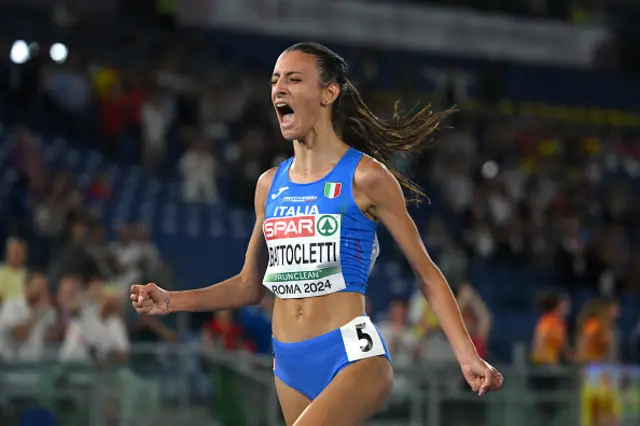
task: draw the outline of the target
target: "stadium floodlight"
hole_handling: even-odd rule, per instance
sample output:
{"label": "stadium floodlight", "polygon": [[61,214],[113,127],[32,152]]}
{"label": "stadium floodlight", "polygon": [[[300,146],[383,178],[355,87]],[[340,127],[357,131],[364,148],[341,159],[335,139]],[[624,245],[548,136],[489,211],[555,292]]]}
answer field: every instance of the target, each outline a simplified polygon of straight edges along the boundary
{"label": "stadium floodlight", "polygon": [[30,59],[30,55],[29,48],[26,42],[22,40],[18,40],[13,43],[10,53],[10,58],[13,63],[18,64],[23,64]]}
{"label": "stadium floodlight", "polygon": [[50,56],[53,61],[57,63],[63,63],[67,60],[68,56],[68,49],[64,44],[60,43],[54,43],[50,49]]}

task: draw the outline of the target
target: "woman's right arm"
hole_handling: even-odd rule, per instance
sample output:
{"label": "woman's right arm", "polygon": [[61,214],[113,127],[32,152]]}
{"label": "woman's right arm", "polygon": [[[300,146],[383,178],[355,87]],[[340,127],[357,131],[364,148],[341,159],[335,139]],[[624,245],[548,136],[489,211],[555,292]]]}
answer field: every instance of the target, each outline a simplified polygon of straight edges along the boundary
{"label": "woman's right arm", "polygon": [[267,253],[262,228],[265,215],[265,207],[266,201],[276,169],[273,168],[262,174],[257,183],[255,194],[255,208],[256,220],[246,253],[244,265],[240,273],[220,283],[207,287],[199,289],[184,291],[169,292],[170,312],[187,311],[211,311],[235,308],[259,303],[264,295],[264,289],[261,280],[266,267]]}

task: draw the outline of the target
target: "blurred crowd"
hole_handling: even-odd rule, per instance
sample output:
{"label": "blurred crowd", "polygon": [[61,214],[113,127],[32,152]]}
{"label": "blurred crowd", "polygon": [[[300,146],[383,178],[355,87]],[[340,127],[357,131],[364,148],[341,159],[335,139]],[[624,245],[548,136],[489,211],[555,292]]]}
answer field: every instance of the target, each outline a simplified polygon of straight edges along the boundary
{"label": "blurred crowd", "polygon": [[571,126],[530,118],[489,119],[485,117],[480,120],[461,120],[453,131],[439,141],[435,158],[426,168],[429,184],[435,184],[446,207],[440,216],[451,223],[448,230],[439,217],[432,218],[428,230],[427,245],[462,247],[473,258],[489,258],[496,253],[515,259],[524,259],[539,270],[547,272],[555,282],[570,291],[589,290],[608,296],[640,292],[640,278],[637,264],[640,254],[639,239],[637,179],[640,175],[638,133],[596,128]]}
{"label": "blurred crowd", "polygon": [[[23,68],[17,79],[3,81],[9,105],[5,115],[13,137],[12,165],[15,173],[6,225],[6,261],[0,270],[2,357],[36,359],[54,346],[62,359],[126,358],[131,340],[181,341],[172,326],[158,319],[127,316],[125,295],[130,284],[155,280],[165,264],[144,223],[121,224],[110,242],[100,211],[112,197],[108,168],[82,182],[67,170],[47,170],[44,148],[35,133],[46,131],[65,138],[77,148],[98,148],[112,164],[140,164],[147,173],[161,179],[179,177],[185,203],[228,204],[251,210],[256,177],[291,154],[291,146],[280,138],[264,78],[268,71],[223,61],[195,39],[162,42],[152,47],[156,53],[149,62],[126,62],[86,56],[71,49],[67,62],[33,64]],[[492,326],[492,312],[469,272],[474,264],[499,259],[527,266],[542,276],[539,292],[555,286],[571,296],[586,290],[596,299],[614,300],[623,295],[640,295],[640,264],[637,179],[640,173],[640,139],[637,132],[596,126],[577,126],[529,117],[504,117],[491,102],[481,111],[462,111],[437,138],[437,145],[419,160],[398,156],[393,163],[425,188],[433,207],[416,211],[423,226],[424,241],[454,288],[479,351],[487,352]],[[380,313],[381,327],[398,359],[453,359],[430,308],[416,296],[391,302],[387,311]],[[215,313],[194,335],[203,346],[269,352],[269,299],[261,306],[236,312]],[[382,93],[375,89],[376,52],[369,52],[364,65],[370,69],[371,81],[361,81],[364,96],[377,114],[389,116],[394,98],[421,97],[415,93]],[[435,99],[436,109],[457,101],[454,87]],[[579,337],[589,321],[580,321],[575,330]],[[529,299],[516,308],[531,309]],[[205,62],[194,65],[194,58],[205,58]],[[606,326],[615,329],[615,321],[611,319]],[[45,119],[32,122],[35,115]]]}
{"label": "blurred crowd", "polygon": [[[0,354],[4,360],[32,361],[48,357],[58,358],[73,361],[103,360],[112,356],[121,359],[128,354],[130,341],[128,329],[123,320],[123,304],[130,285],[143,279],[151,273],[160,260],[151,242],[132,237],[129,228],[123,225],[116,240],[107,246],[102,239],[101,227],[94,227],[89,238],[86,224],[77,220],[70,225],[69,236],[60,235],[54,240],[39,239],[43,250],[52,250],[48,265],[44,268],[27,268],[26,261],[29,251],[25,240],[11,236],[6,242],[6,261],[0,268],[0,294],[2,302],[0,310]],[[157,333],[163,336],[163,330]]]}

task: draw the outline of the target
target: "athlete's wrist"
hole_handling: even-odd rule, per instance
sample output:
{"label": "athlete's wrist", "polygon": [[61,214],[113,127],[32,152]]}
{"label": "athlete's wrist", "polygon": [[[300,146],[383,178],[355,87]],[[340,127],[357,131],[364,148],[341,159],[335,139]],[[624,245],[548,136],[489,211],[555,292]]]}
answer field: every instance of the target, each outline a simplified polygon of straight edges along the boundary
{"label": "athlete's wrist", "polygon": [[165,299],[163,305],[167,309],[167,313],[189,312],[198,309],[199,307],[196,303],[200,300],[197,296],[192,294],[191,291],[166,291]]}
{"label": "athlete's wrist", "polygon": [[469,338],[469,342],[461,347],[457,348],[455,352],[456,357],[460,365],[466,365],[470,364],[474,362],[479,358],[480,358],[478,352],[473,344]]}

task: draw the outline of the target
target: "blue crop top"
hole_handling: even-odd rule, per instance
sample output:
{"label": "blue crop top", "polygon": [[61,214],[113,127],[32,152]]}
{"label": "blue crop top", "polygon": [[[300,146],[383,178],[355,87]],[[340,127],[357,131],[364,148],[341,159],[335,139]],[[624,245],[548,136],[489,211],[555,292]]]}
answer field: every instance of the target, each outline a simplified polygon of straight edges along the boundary
{"label": "blue crop top", "polygon": [[379,248],[376,233],[377,224],[365,215],[355,202],[352,191],[354,172],[363,154],[351,147],[324,179],[304,184],[293,183],[289,178],[289,168],[294,158],[283,161],[276,171],[266,203],[266,214],[263,229],[270,260],[262,283],[279,298],[302,298],[320,296],[340,291],[365,293],[369,274],[379,253]]}

